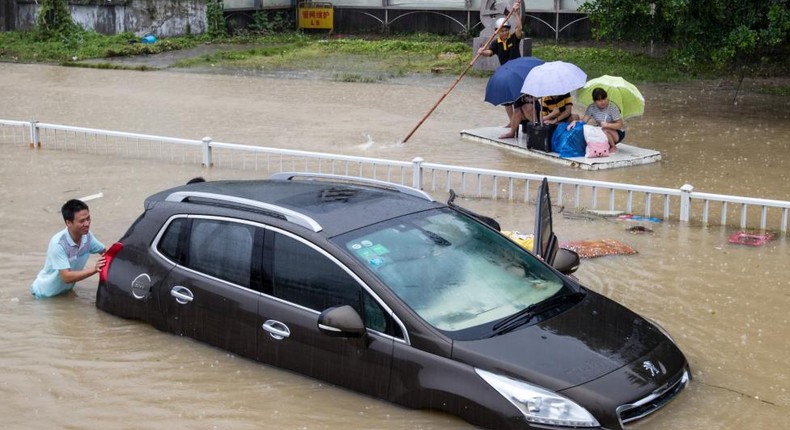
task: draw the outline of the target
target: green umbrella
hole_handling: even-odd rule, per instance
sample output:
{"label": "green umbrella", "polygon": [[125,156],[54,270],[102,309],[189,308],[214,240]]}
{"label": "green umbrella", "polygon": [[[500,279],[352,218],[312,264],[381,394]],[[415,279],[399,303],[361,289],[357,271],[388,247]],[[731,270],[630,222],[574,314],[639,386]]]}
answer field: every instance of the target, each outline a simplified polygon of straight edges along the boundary
{"label": "green umbrella", "polygon": [[583,88],[579,89],[576,94],[578,102],[584,105],[588,105],[593,104],[592,93],[595,88],[603,88],[607,93],[608,99],[616,105],[620,110],[623,118],[628,118],[642,115],[644,112],[644,98],[640,92],[636,87],[621,77],[605,75],[588,81]]}

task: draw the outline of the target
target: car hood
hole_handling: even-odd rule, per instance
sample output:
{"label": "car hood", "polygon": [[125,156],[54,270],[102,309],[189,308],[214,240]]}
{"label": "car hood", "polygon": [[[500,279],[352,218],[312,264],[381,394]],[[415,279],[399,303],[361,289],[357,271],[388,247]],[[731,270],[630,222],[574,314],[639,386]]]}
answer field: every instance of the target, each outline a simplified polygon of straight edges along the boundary
{"label": "car hood", "polygon": [[553,390],[563,390],[595,379],[628,365],[657,348],[663,343],[672,342],[651,323],[623,306],[592,291],[588,291],[584,299],[576,305],[553,317],[498,336],[470,341],[454,341],[452,355],[454,359],[482,369],[534,383]]}

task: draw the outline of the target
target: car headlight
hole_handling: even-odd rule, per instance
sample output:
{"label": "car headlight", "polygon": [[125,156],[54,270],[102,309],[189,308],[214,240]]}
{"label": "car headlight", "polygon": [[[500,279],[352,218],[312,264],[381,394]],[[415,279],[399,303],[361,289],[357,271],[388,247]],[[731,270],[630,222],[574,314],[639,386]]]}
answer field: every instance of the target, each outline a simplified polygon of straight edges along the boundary
{"label": "car headlight", "polygon": [[549,425],[575,427],[596,427],[600,426],[597,420],[585,409],[569,399],[558,394],[531,384],[508,377],[496,374],[479,369],[475,369],[476,373],[522,412],[527,421],[537,423]]}

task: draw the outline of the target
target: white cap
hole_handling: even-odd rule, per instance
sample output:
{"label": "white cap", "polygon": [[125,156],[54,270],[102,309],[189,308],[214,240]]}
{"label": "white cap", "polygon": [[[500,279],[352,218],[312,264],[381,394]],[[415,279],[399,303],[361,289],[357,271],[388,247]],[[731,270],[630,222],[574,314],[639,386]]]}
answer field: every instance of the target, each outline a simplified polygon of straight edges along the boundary
{"label": "white cap", "polygon": [[510,28],[510,24],[504,20],[506,19],[504,18],[498,18],[496,22],[496,29],[499,29],[504,26],[505,27]]}

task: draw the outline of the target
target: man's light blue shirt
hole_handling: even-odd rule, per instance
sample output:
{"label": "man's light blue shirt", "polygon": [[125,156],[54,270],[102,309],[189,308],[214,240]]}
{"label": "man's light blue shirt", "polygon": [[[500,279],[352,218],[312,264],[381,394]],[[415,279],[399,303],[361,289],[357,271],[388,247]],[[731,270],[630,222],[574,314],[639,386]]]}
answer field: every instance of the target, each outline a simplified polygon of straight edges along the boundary
{"label": "man's light blue shirt", "polygon": [[104,250],[104,245],[100,242],[89,232],[81,237],[80,244],[75,244],[69,233],[67,228],[53,236],[49,243],[44,267],[33,282],[30,288],[31,293],[39,298],[50,297],[65,293],[74,287],[75,283],[65,283],[61,277],[59,271],[65,269],[76,271],[82,270],[85,266],[90,254],[98,253]]}

